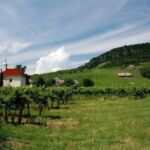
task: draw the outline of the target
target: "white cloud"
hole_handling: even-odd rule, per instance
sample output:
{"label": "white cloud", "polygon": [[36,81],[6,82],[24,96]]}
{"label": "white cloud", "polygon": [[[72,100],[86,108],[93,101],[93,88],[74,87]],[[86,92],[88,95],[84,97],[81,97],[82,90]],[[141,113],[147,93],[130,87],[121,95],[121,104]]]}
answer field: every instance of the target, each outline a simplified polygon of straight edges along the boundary
{"label": "white cloud", "polygon": [[0,47],[0,54],[3,54],[7,48],[7,45],[3,44],[1,44]]}
{"label": "white cloud", "polygon": [[67,64],[69,61],[70,54],[64,50],[64,47],[61,48],[55,51],[50,53],[46,56],[41,57],[37,62],[36,70],[35,73],[39,74],[43,73],[56,71],[59,70],[64,69]]}
{"label": "white cloud", "polygon": [[[150,34],[150,30],[146,28],[139,28],[138,25],[140,24],[130,24],[132,25],[125,26],[109,32],[83,40],[77,42],[73,42],[68,44],[65,44],[66,50],[69,54],[74,55],[85,54],[89,53],[93,53],[97,52],[101,53],[103,52],[119,46],[127,45],[132,44],[147,42],[149,41]],[[30,51],[24,51],[21,53],[20,53],[13,55],[10,56],[10,55],[6,57],[8,59],[10,64],[17,64],[19,61],[19,63],[30,62],[34,63],[33,61],[37,60],[42,56],[47,56],[50,52],[55,51],[58,47],[59,46],[49,47],[49,49],[42,47],[44,48],[36,48],[36,51],[35,49]],[[0,51],[4,49],[0,46]],[[69,67],[71,63],[70,62],[67,66],[69,65]],[[31,70],[32,71],[36,69]]]}
{"label": "white cloud", "polygon": [[9,53],[17,53],[21,51],[23,50],[21,49],[24,49],[30,46],[32,44],[28,43],[18,42],[14,42],[10,44],[8,50]]}
{"label": "white cloud", "polygon": [[36,69],[36,65],[34,64],[25,65],[27,66],[27,68],[26,73],[31,75],[35,73],[34,72]]}
{"label": "white cloud", "polygon": [[[106,33],[103,35],[93,37],[76,43],[66,45],[67,49],[68,49],[73,52],[70,54],[81,54],[97,52],[102,52],[107,51],[113,48],[125,45],[135,44],[140,43],[149,42],[150,32],[150,30],[136,31],[139,29],[135,29],[131,26],[127,26],[129,27],[123,27],[122,29],[118,29],[115,31],[111,31],[110,33]],[[133,31],[131,32],[132,29]]]}
{"label": "white cloud", "polygon": [[25,42],[16,42],[18,41],[12,42],[13,41],[9,42],[6,42],[0,43],[0,54],[8,53],[15,54],[22,51],[24,49],[29,47],[30,45],[31,47],[31,43]]}

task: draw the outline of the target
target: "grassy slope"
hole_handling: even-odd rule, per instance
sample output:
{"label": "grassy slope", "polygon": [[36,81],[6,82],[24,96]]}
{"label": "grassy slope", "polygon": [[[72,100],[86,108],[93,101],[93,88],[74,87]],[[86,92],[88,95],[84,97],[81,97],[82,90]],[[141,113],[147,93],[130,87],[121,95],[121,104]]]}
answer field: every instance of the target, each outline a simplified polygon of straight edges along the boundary
{"label": "grassy slope", "polygon": [[[33,150],[31,149],[42,150],[48,150],[46,149],[55,150],[71,150],[89,150],[104,149],[115,150],[124,150],[128,149],[133,150],[142,150],[149,149],[150,145],[150,126],[149,128],[150,120],[149,118],[150,114],[150,97],[146,99],[142,100],[130,100],[123,98],[122,99],[114,97],[108,98],[98,97],[76,97],[72,104],[63,107],[59,110],[52,110],[43,114],[49,116],[48,120],[49,124],[47,127],[43,126],[28,125],[16,126],[6,125],[5,128],[8,132],[10,136],[10,140],[13,145],[14,149]],[[60,118],[61,119],[49,119],[53,117]]]}
{"label": "grassy slope", "polygon": [[[43,75],[42,75],[45,80],[46,81],[53,78],[58,77],[62,79],[69,79],[67,78],[76,79],[80,81],[80,82],[85,78],[90,78],[95,81],[95,86],[98,87],[106,88],[111,87],[115,88],[120,87],[126,87],[124,88],[131,87],[150,87],[150,80],[147,79],[142,77],[139,72],[138,70],[126,70],[128,69],[122,70],[118,68],[114,68],[102,69],[97,68],[95,69],[84,70],[83,72],[78,71],[75,73],[67,73],[69,72],[61,73],[57,72],[55,73],[51,73]],[[132,72],[134,76],[133,78],[118,78],[117,73],[120,72]],[[36,76],[33,76],[33,80],[37,79],[36,78]]]}

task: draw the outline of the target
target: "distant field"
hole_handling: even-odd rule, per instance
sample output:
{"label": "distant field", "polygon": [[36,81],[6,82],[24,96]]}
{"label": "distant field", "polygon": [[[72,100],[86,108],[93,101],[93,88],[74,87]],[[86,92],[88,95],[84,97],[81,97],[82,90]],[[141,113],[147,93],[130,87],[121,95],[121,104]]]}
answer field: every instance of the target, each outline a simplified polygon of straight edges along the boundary
{"label": "distant field", "polygon": [[[149,87],[150,89],[150,80],[147,79],[142,77],[139,72],[138,70],[124,70],[117,68],[102,69],[96,68],[98,69],[93,69],[85,70],[81,72],[80,71],[72,72],[60,72],[45,74],[41,76],[46,80],[44,81],[46,81],[56,77],[63,79],[69,79],[67,78],[76,79],[80,82],[85,78],[89,78],[93,80],[95,82],[95,86],[98,87],[105,88],[109,87],[116,88],[122,87],[120,88],[137,87]],[[120,78],[117,76],[118,72],[132,72],[134,76],[135,77],[127,78]],[[35,76],[34,75],[33,80],[36,80],[37,76]]]}
{"label": "distant field", "polygon": [[43,125],[42,126],[34,125],[22,125],[18,126],[6,125],[4,126],[9,136],[9,143],[11,143],[13,149],[18,150],[102,150],[146,150],[150,149],[150,118],[149,120],[150,112],[150,97],[146,98],[142,100],[134,100],[126,98],[110,97],[90,97],[78,96],[68,105],[62,106],[60,110],[47,110],[43,113],[43,117],[47,123],[47,126]]}

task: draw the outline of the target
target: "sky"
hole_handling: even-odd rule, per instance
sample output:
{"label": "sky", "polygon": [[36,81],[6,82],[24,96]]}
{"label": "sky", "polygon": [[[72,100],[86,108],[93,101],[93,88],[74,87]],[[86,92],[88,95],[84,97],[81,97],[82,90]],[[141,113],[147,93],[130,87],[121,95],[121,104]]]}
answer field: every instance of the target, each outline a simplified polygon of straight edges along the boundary
{"label": "sky", "polygon": [[116,47],[140,43],[150,42],[150,0],[0,0],[0,62],[1,68],[5,58],[7,59],[8,65],[10,67],[14,67],[18,64],[27,65],[27,74],[32,74],[36,73],[38,74],[77,67],[87,62],[93,57],[97,56]]}

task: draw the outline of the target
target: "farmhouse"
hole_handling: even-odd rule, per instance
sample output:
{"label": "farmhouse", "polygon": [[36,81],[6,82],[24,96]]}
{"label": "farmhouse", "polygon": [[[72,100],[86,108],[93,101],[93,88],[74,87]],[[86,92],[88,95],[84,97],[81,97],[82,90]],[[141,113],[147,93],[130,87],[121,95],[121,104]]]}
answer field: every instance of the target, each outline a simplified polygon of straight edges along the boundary
{"label": "farmhouse", "polygon": [[122,72],[117,74],[119,75],[117,76],[122,77],[133,77],[132,73],[126,72]]}
{"label": "farmhouse", "polygon": [[56,86],[60,86],[64,85],[65,81],[58,78],[53,79],[55,80],[55,84]]}
{"label": "farmhouse", "polygon": [[24,74],[25,73],[17,69],[13,69],[7,68],[7,62],[5,61],[4,65],[3,63],[4,69],[2,70],[5,70],[1,72],[3,82],[3,86],[8,87],[16,87],[25,86],[26,84],[26,75]]}

